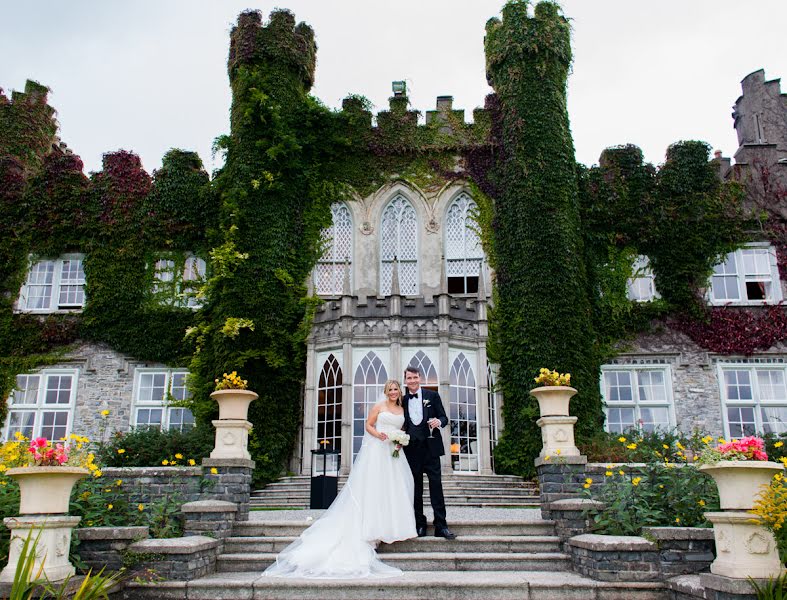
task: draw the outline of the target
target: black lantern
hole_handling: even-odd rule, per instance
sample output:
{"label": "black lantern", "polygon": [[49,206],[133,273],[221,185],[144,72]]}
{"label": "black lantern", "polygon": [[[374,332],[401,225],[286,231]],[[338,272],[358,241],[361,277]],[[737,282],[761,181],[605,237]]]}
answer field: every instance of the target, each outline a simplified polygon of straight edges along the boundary
{"label": "black lantern", "polygon": [[329,507],[337,495],[341,456],[339,452],[334,450],[327,450],[324,445],[322,449],[312,451],[310,502],[310,509],[325,509]]}

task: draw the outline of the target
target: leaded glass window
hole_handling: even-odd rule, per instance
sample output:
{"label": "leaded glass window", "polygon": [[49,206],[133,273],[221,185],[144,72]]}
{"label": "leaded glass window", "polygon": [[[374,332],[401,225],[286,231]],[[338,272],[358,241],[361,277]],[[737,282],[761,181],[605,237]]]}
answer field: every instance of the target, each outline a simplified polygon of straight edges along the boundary
{"label": "leaded glass window", "polygon": [[463,193],[454,200],[448,209],[445,228],[445,255],[448,292],[454,294],[464,294],[477,293],[483,257],[483,252],[473,216],[478,207],[468,194]]}
{"label": "leaded glass window", "polygon": [[478,472],[478,449],[476,383],[475,376],[471,365],[464,353],[460,353],[453,362],[449,373],[450,389],[451,463],[454,471]]}
{"label": "leaded glass window", "polygon": [[429,390],[438,391],[439,383],[437,372],[432,362],[429,358],[423,351],[419,350],[408,363],[409,366],[419,369],[421,376],[421,386]]}
{"label": "leaded glass window", "polygon": [[351,267],[353,256],[353,231],[352,220],[349,208],[343,203],[338,202],[331,205],[332,221],[331,226],[322,230],[321,236],[324,247],[324,251],[314,271],[314,280],[316,293],[320,295],[337,296],[342,294],[345,268]]}
{"label": "leaded glass window", "polygon": [[380,291],[383,296],[390,295],[393,266],[394,261],[398,261],[398,272],[400,291],[401,295],[417,295],[419,280],[418,265],[418,229],[416,213],[411,203],[403,196],[399,194],[391,201],[383,212],[381,231],[381,250]]}
{"label": "leaded glass window", "polygon": [[384,385],[388,377],[386,369],[382,361],[375,352],[369,351],[362,359],[355,371],[353,382],[353,458],[359,453],[365,431],[365,424],[370,408],[383,398]]}
{"label": "leaded glass window", "polygon": [[324,364],[319,379],[317,390],[317,442],[328,442],[327,446],[319,446],[328,450],[341,451],[342,387],[343,381],[342,370],[335,356],[330,354]]}

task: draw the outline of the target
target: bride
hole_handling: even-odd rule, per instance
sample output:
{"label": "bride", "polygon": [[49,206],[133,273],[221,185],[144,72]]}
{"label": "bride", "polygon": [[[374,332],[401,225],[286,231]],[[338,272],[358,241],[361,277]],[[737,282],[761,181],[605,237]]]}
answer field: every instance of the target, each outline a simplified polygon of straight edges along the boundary
{"label": "bride", "polygon": [[275,562],[264,572],[264,576],[323,578],[329,579],[397,576],[402,573],[399,569],[384,564],[377,558],[375,547],[380,542],[387,543],[417,537],[413,508],[414,481],[406,457],[392,457],[394,448],[387,435],[402,428],[404,421],[401,387],[398,381],[388,380],[384,388],[385,399],[371,409],[365,424],[366,434],[346,484],[325,514],[278,555]]}

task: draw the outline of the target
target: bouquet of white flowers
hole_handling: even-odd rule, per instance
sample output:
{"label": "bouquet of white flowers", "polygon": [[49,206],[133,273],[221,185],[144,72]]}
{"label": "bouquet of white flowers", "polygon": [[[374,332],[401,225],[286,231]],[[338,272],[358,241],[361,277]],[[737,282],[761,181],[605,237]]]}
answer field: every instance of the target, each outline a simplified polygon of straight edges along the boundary
{"label": "bouquet of white flowers", "polygon": [[388,439],[394,443],[394,450],[392,456],[397,458],[399,457],[400,449],[404,446],[408,445],[410,440],[410,436],[403,431],[399,430],[392,432],[388,435]]}

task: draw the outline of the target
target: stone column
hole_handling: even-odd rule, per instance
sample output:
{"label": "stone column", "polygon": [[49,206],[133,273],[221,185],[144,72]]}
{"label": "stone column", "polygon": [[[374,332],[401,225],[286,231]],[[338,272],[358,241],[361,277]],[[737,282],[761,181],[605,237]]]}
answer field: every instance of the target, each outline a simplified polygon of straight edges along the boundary
{"label": "stone column", "polygon": [[248,520],[250,504],[251,485],[255,462],[249,459],[237,458],[205,458],[202,462],[204,475],[211,486],[204,495],[204,499],[212,499],[235,503],[238,507],[235,516],[235,520],[240,521]]}

